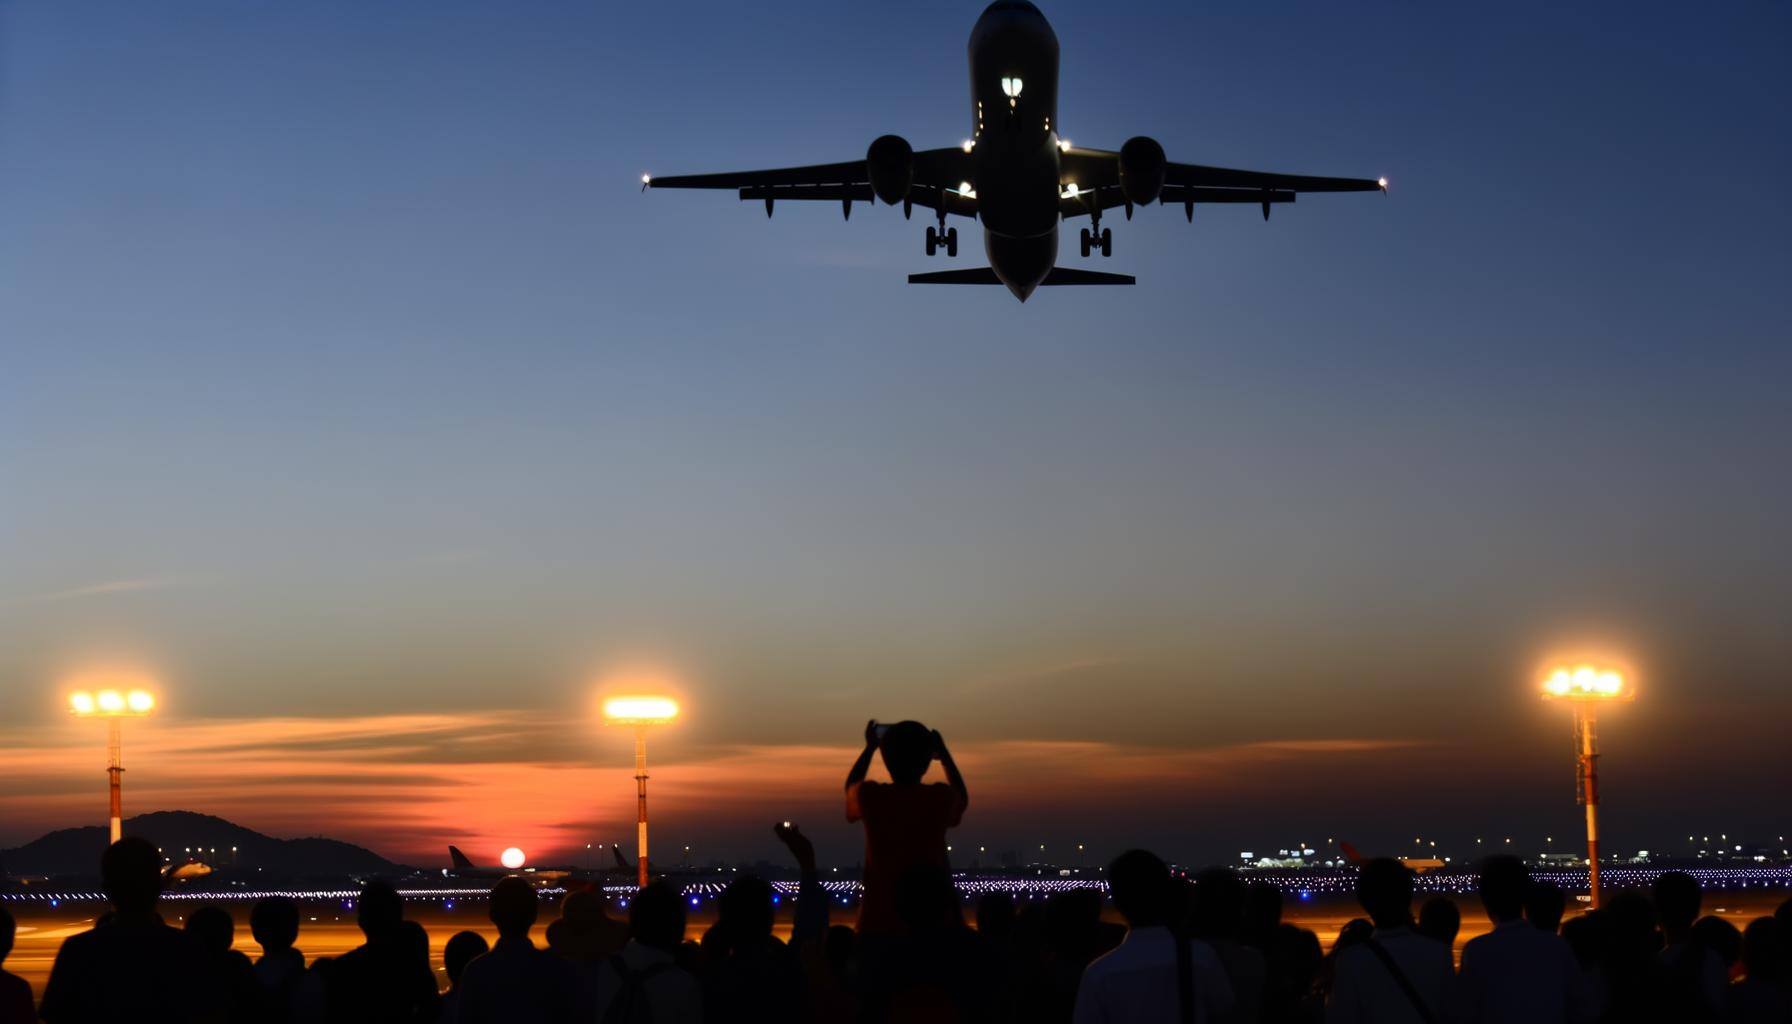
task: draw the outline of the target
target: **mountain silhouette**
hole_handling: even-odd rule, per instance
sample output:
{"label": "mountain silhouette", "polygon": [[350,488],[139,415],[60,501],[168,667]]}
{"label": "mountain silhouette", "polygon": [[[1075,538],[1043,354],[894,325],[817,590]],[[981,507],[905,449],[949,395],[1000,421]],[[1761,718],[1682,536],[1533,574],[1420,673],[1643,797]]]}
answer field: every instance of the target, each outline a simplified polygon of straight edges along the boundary
{"label": "mountain silhouette", "polygon": [[[187,811],[156,811],[125,820],[123,833],[151,840],[176,864],[189,859],[188,848],[205,851],[202,859],[222,869],[284,877],[394,874],[406,869],[358,845],[321,837],[277,839],[215,816]],[[97,876],[100,855],[107,845],[107,830],[99,825],[56,830],[20,847],[0,852],[0,866],[12,874],[64,876]]]}

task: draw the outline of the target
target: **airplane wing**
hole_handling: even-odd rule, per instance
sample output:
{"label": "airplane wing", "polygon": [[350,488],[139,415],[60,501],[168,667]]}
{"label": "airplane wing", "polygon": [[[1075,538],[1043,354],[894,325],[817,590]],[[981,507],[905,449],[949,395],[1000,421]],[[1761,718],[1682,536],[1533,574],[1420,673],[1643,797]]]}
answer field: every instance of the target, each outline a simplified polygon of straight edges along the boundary
{"label": "airplane wing", "polygon": [[[839,201],[849,217],[852,202],[870,202],[874,199],[866,160],[762,170],[674,176],[643,175],[643,188],[736,189],[741,200],[763,200],[769,216],[776,201]],[[957,186],[970,177],[970,158],[959,147],[918,151],[913,154],[914,178],[905,205],[917,205],[969,217],[976,217],[975,199],[960,193]]]}
{"label": "airplane wing", "polygon": [[[1199,203],[1260,203],[1267,218],[1269,204],[1293,202],[1300,192],[1343,192],[1386,191],[1386,179],[1328,177],[1241,170],[1170,162],[1165,165],[1165,179],[1157,200],[1165,205],[1182,204],[1192,219],[1192,206]],[[1119,188],[1119,152],[1071,147],[1060,156],[1064,186],[1076,184],[1080,197],[1061,199],[1061,211],[1066,218],[1086,214],[1092,204],[1099,203],[1099,210],[1127,204]]]}

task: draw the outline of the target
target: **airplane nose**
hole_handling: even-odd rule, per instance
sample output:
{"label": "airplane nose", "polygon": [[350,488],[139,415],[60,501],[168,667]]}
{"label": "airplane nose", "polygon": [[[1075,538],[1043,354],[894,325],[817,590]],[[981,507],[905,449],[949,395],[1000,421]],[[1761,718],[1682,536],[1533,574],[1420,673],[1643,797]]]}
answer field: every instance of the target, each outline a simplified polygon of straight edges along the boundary
{"label": "airplane nose", "polygon": [[1036,287],[1036,282],[1005,282],[1009,290],[1020,302],[1025,303]]}

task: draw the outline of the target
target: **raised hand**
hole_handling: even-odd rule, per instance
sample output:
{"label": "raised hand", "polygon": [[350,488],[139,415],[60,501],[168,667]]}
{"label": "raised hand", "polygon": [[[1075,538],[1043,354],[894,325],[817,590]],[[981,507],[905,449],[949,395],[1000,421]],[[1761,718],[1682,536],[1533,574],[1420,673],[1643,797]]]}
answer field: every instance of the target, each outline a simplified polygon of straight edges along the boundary
{"label": "raised hand", "polygon": [[773,826],[775,833],[791,853],[802,870],[807,873],[812,873],[815,869],[815,856],[812,841],[801,833],[797,826],[789,822],[784,822]]}

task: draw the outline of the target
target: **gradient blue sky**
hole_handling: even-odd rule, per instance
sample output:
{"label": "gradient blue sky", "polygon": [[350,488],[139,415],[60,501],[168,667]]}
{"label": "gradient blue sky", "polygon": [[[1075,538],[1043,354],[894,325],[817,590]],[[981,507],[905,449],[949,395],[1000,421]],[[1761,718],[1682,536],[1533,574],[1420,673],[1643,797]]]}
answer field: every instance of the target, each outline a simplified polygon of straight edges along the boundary
{"label": "gradient blue sky", "polygon": [[[924,225],[889,209],[781,206],[775,220],[724,193],[639,193],[637,176],[857,158],[877,134],[948,146],[968,133],[964,45],[976,4],[0,3],[0,725],[19,744],[59,717],[60,680],[93,663],[146,665],[169,690],[165,721],[521,715],[549,723],[486,752],[506,772],[616,758],[615,793],[565,812],[575,834],[620,824],[631,810],[620,746],[584,731],[589,692],[616,665],[650,661],[676,673],[693,713],[662,745],[671,765],[697,765],[722,748],[759,751],[765,798],[735,815],[693,801],[664,827],[717,847],[759,850],[779,806],[820,798],[806,774],[778,775],[777,744],[849,748],[866,717],[924,717],[992,764],[1003,744],[1097,743],[1167,802],[1080,791],[1057,826],[1025,799],[978,804],[991,844],[1102,833],[1196,857],[1339,829],[1384,845],[1408,834],[1572,830],[1567,729],[1530,700],[1531,673],[1556,654],[1599,653],[1633,665],[1646,697],[1607,729],[1610,835],[1622,847],[1697,828],[1787,832],[1764,806],[1792,781],[1782,747],[1792,661],[1790,132],[1792,12],[1785,4],[1524,6],[1300,5],[1272,15],[1189,4],[1045,6],[1063,46],[1061,121],[1068,138],[1099,148],[1151,133],[1176,160],[1306,173],[1389,176],[1391,195],[1311,196],[1264,224],[1252,207],[1114,216],[1115,270],[1138,274],[1138,288],[1045,290],[1023,307],[998,289],[912,289]],[[1264,742],[1299,755],[1197,781],[1150,765]],[[0,843],[88,812],[73,794],[0,807]],[[355,826],[375,845],[433,849],[456,805],[446,798],[426,840]],[[1372,789],[1423,779],[1447,762],[1452,783],[1391,801]],[[330,791],[320,789],[278,824],[330,823]],[[252,780],[223,806],[254,823]]]}

